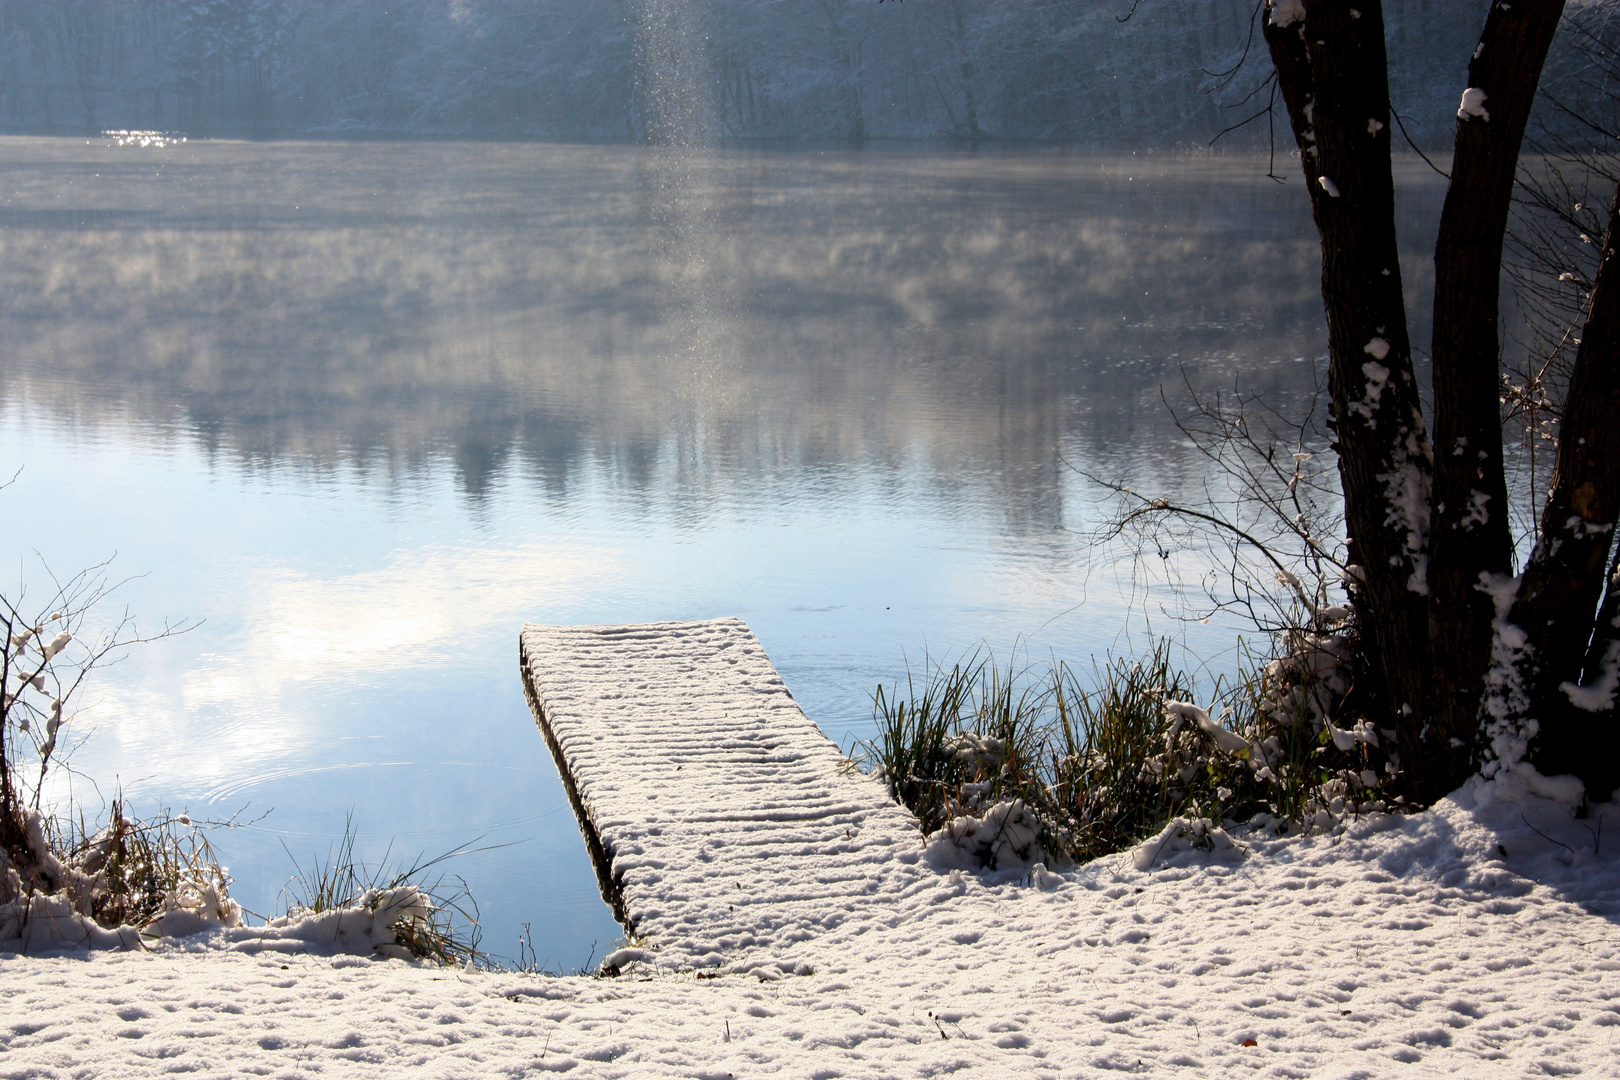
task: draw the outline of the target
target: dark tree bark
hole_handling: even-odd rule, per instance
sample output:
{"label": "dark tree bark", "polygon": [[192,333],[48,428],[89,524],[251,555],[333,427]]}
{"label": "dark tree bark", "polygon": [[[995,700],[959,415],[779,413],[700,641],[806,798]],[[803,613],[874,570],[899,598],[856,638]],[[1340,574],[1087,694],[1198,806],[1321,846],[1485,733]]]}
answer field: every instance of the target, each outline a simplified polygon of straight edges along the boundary
{"label": "dark tree bark", "polygon": [[[1580,684],[1601,699],[1606,691],[1608,699],[1605,709],[1600,699],[1595,710],[1570,714],[1575,722],[1586,726],[1592,736],[1588,746],[1597,775],[1584,776],[1590,798],[1595,801],[1603,799],[1603,792],[1614,793],[1620,784],[1615,763],[1620,762],[1620,549],[1617,549],[1610,562],[1604,599],[1599,609]],[[1601,762],[1608,762],[1610,767],[1604,771]]]}
{"label": "dark tree bark", "polygon": [[1323,0],[1302,4],[1268,4],[1265,34],[1298,147],[1323,252],[1322,288],[1328,321],[1331,407],[1352,557],[1361,568],[1361,583],[1352,596],[1356,614],[1407,762],[1419,761],[1429,661],[1425,566],[1431,460],[1410,353],[1394,225],[1387,72],[1381,5],[1374,0],[1356,6]]}
{"label": "dark tree bark", "polygon": [[[1605,595],[1596,618],[1591,642],[1586,655],[1581,682],[1584,687],[1600,683],[1613,670],[1620,670],[1620,549],[1616,549],[1607,573]],[[1620,715],[1615,715],[1618,702],[1611,702],[1609,723],[1620,723]]]}
{"label": "dark tree bark", "polygon": [[1540,537],[1502,622],[1495,601],[1511,587],[1512,553],[1498,395],[1500,348],[1498,301],[1503,243],[1524,130],[1565,0],[1491,2],[1459,112],[1453,170],[1436,250],[1434,362],[1436,453],[1427,445],[1406,334],[1393,224],[1386,70],[1380,4],[1316,0],[1267,0],[1265,34],[1298,146],[1323,251],[1322,287],[1328,322],[1332,413],[1351,552],[1364,577],[1353,598],[1369,667],[1382,679],[1384,721],[1399,730],[1406,794],[1427,805],[1462,781],[1484,757],[1486,773],[1527,758],[1544,774],[1579,776],[1593,799],[1605,799],[1620,781],[1620,733],[1610,686],[1620,644],[1620,581],[1606,586],[1620,504],[1620,200],[1616,205],[1563,413],[1554,485],[1542,515]]}
{"label": "dark tree bark", "polygon": [[1512,552],[1499,403],[1499,294],[1503,245],[1520,147],[1545,58],[1564,6],[1564,0],[1519,0],[1490,4],[1479,47],[1468,69],[1468,96],[1458,116],[1452,171],[1435,253],[1436,280],[1433,329],[1434,433],[1434,482],[1428,569],[1432,679],[1427,733],[1423,747],[1429,782],[1418,796],[1426,802],[1452,789],[1473,770],[1480,687],[1491,656],[1493,601],[1480,587],[1483,575],[1511,575]]}
{"label": "dark tree bark", "polygon": [[1525,635],[1515,671],[1519,693],[1506,696],[1487,724],[1504,721],[1520,729],[1533,720],[1539,727],[1531,761],[1545,774],[1574,774],[1584,780],[1589,798],[1602,802],[1620,783],[1620,740],[1612,695],[1606,709],[1582,707],[1583,696],[1569,690],[1602,681],[1620,607],[1614,583],[1602,598],[1620,506],[1620,251],[1620,193],[1618,189],[1564,408],[1551,494],[1542,514],[1542,533],[1525,570],[1507,621]]}

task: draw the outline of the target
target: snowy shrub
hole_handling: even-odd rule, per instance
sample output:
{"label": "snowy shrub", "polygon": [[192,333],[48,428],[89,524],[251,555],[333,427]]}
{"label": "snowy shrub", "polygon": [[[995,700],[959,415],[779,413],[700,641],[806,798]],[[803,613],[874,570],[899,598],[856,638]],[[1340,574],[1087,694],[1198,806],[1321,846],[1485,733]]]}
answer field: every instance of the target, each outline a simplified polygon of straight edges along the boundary
{"label": "snowy shrub", "polygon": [[33,809],[24,814],[24,852],[10,851],[0,857],[0,938],[26,941],[41,947],[87,944],[130,944],[144,938],[185,936],[213,926],[242,926],[242,909],[229,895],[230,874],[218,861],[201,825],[184,816],[162,814],[137,822],[124,814],[121,799],[114,799],[110,824],[90,837]]}
{"label": "snowy shrub", "polygon": [[452,851],[434,858],[420,858],[405,868],[387,868],[387,852],[382,861],[370,865],[354,856],[355,835],[351,818],[340,841],[329,850],[324,861],[317,859],[306,869],[295,862],[295,873],[285,890],[285,915],[269,921],[266,927],[285,937],[313,936],[338,951],[457,964],[489,962],[478,950],[476,907],[464,882],[447,889],[443,879],[425,880],[430,870],[463,851]]}
{"label": "snowy shrub", "polygon": [[1042,728],[1049,690],[1024,678],[1010,665],[1006,671],[974,658],[947,671],[936,670],[919,693],[914,682],[908,683],[909,697],[880,687],[875,695],[875,713],[879,719],[879,738],[865,745],[863,756],[897,801],[916,813],[925,835],[935,838],[943,865],[990,869],[1026,869],[1051,851],[1062,855],[1062,844],[1050,845],[1050,817],[1040,812],[1041,762],[1046,737]]}
{"label": "snowy shrub", "polygon": [[886,784],[891,796],[918,816],[925,833],[938,829],[952,816],[953,801],[961,802],[960,789],[968,780],[968,771],[955,746],[947,744],[959,726],[959,718],[966,707],[964,697],[971,692],[973,671],[958,665],[947,674],[938,672],[919,690],[908,676],[907,696],[901,697],[897,686],[886,695],[882,685],[876,690],[874,712],[881,720],[878,739],[866,745],[866,756],[876,776]]}
{"label": "snowy shrub", "polygon": [[224,883],[218,880],[201,882],[187,879],[163,894],[159,913],[144,926],[144,933],[151,936],[172,938],[189,936],[216,927],[235,928],[243,925],[241,906],[229,897]]}
{"label": "snowy shrub", "polygon": [[1249,665],[1245,676],[1232,685],[1217,684],[1209,707],[1197,705],[1192,679],[1173,667],[1167,642],[1142,661],[1114,660],[1094,669],[1090,686],[1062,663],[1038,676],[975,662],[936,671],[921,693],[878,690],[874,701],[880,736],[865,746],[864,759],[897,801],[916,812],[933,862],[943,868],[1012,870],[1082,861],[1133,848],[1223,847],[1223,823],[1255,820],[1275,835],[1336,829],[1348,816],[1386,808],[1381,789],[1400,769],[1390,736],[1364,720],[1356,694],[1354,630],[1344,608],[1330,608],[1297,630],[1277,635],[1274,655]]}
{"label": "snowy shrub", "polygon": [[[189,918],[227,926],[240,925],[240,910],[228,896],[229,878],[196,822],[164,813],[142,822],[126,816],[121,796],[114,799],[104,828],[91,832],[80,815],[47,811],[43,798],[54,773],[64,768],[76,694],[95,667],[116,651],[145,640],[127,614],[104,634],[89,633],[85,625],[88,614],[111,591],[97,566],[61,582],[52,577],[49,599],[30,616],[21,609],[23,599],[0,595],[0,843],[0,938],[27,940],[43,944],[128,943],[123,929],[149,927],[157,920],[189,910]],[[165,626],[158,638],[181,629]]]}
{"label": "snowy shrub", "polygon": [[1205,818],[1192,819],[1177,817],[1168,822],[1160,832],[1137,847],[1133,853],[1133,864],[1137,870],[1147,870],[1156,862],[1181,851],[1194,849],[1219,853],[1235,850],[1236,845],[1225,829]]}
{"label": "snowy shrub", "polygon": [[1175,745],[1167,739],[1164,702],[1192,695],[1190,680],[1171,667],[1168,645],[1163,642],[1146,661],[1114,661],[1093,670],[1093,689],[1081,686],[1073,671],[1063,666],[1054,675],[1051,776],[1049,805],[1059,824],[1066,854],[1082,862],[1124,848],[1162,823],[1186,803],[1189,787],[1201,779],[1174,759]]}
{"label": "snowy shrub", "polygon": [[1042,864],[1047,857],[1039,839],[1046,830],[1043,822],[1020,798],[996,802],[980,816],[966,814],[953,818],[929,837],[926,853],[931,862],[941,869],[983,869],[996,870],[1023,869]]}
{"label": "snowy shrub", "polygon": [[439,908],[424,888],[405,884],[369,889],[349,898],[347,903],[317,911],[299,907],[285,915],[268,920],[264,929],[275,936],[317,943],[334,952],[402,959],[433,959],[447,963],[464,961],[467,955],[455,956],[456,946],[440,931]]}

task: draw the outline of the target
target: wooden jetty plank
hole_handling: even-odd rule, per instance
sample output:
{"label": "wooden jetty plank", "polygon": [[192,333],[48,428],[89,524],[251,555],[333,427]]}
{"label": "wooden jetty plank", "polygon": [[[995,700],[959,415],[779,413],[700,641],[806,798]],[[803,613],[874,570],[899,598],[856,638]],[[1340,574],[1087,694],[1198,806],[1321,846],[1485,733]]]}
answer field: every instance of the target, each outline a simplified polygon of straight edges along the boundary
{"label": "wooden jetty plank", "polygon": [[916,819],[889,799],[881,784],[851,769],[838,749],[800,709],[750,629],[738,618],[610,626],[523,626],[520,653],[526,693],[572,799],[608,901],[631,935],[665,967],[726,967],[732,970],[793,971],[807,944],[858,933],[894,918],[896,898],[938,883],[938,875],[920,864],[922,845]]}

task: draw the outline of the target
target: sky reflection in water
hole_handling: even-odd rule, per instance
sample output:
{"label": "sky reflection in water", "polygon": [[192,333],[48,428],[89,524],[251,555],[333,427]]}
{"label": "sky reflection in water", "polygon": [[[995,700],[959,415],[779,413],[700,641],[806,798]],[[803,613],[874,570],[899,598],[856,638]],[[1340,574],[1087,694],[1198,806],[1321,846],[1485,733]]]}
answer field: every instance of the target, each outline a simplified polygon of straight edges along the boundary
{"label": "sky reflection in water", "polygon": [[[472,841],[517,845],[455,860],[484,909],[487,949],[510,956],[527,921],[542,959],[571,968],[617,935],[516,677],[520,622],[615,622],[739,615],[752,625],[805,710],[844,746],[869,732],[871,688],[924,657],[953,658],[981,643],[1081,661],[1127,645],[1126,624],[1175,597],[1130,595],[1129,573],[1080,543],[1097,510],[1076,466],[1171,492],[1204,475],[1164,417],[1158,386],[1247,387],[1300,401],[1322,336],[1314,238],[1298,185],[1275,186],[1255,159],[1096,158],[1048,152],[734,151],[681,155],[632,148],[496,144],[187,143],[157,150],[84,140],[0,138],[0,461],[25,468],[3,498],[5,552],[41,552],[59,572],[117,555],[122,601],[143,620],[204,620],[183,638],[143,648],[96,680],[74,763],[84,778],[196,814],[267,816],[222,838],[244,903],[265,912],[297,859],[323,854],[352,809],[364,854],[412,857]],[[1228,630],[1159,620],[1220,669],[1231,664]],[[1433,210],[1440,188],[1412,172],[1403,185],[1409,209]],[[1403,265],[1414,298],[1430,289],[1421,257]]]}

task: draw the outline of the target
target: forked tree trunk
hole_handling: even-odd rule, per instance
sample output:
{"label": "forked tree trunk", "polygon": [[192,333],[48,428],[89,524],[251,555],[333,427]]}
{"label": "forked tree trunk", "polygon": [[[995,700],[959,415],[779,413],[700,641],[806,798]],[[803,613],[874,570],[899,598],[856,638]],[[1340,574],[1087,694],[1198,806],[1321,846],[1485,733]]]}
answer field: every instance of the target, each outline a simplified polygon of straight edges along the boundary
{"label": "forked tree trunk", "polygon": [[1499,404],[1500,339],[1498,302],[1503,245],[1521,142],[1547,53],[1565,0],[1517,0],[1489,5],[1480,44],[1469,66],[1467,98],[1459,111],[1452,170],[1435,252],[1436,281],[1433,314],[1434,482],[1428,571],[1432,676],[1428,734],[1423,741],[1429,781],[1416,793],[1425,803],[1452,789],[1473,770],[1481,684],[1491,658],[1494,601],[1481,587],[1483,574],[1501,578],[1512,573],[1512,549]]}
{"label": "forked tree trunk", "polygon": [[1519,151],[1547,52],[1565,0],[1491,2],[1460,110],[1453,171],[1437,245],[1434,348],[1437,454],[1426,443],[1406,336],[1395,247],[1389,163],[1387,80],[1380,4],[1314,0],[1267,0],[1265,33],[1302,159],[1323,251],[1323,292],[1329,328],[1330,388],[1351,553],[1364,575],[1354,603],[1372,666],[1382,677],[1387,719],[1399,729],[1408,793],[1426,804],[1457,785],[1472,769],[1482,730],[1487,772],[1527,756],[1544,774],[1580,776],[1591,799],[1604,800],[1620,783],[1620,729],[1615,706],[1620,649],[1620,582],[1611,563],[1620,496],[1620,191],[1564,408],[1553,488],[1542,514],[1542,531],[1503,623],[1496,624],[1493,595],[1510,585],[1511,550],[1498,395],[1500,257]]}
{"label": "forked tree trunk", "polygon": [[1362,570],[1352,601],[1360,628],[1406,763],[1420,761],[1429,664],[1426,566],[1431,460],[1410,353],[1394,224],[1387,72],[1381,4],[1370,0],[1351,6],[1342,2],[1289,3],[1268,0],[1265,34],[1297,144],[1323,252],[1322,287],[1328,326],[1331,409],[1352,559]]}

